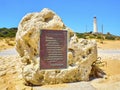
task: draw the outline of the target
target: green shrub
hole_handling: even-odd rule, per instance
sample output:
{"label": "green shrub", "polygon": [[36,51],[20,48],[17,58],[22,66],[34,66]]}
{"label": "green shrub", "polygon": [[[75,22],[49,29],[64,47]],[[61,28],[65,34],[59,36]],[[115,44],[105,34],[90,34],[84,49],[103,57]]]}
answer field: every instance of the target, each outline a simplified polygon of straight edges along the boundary
{"label": "green shrub", "polygon": [[17,28],[0,28],[0,37],[15,37],[17,30]]}
{"label": "green shrub", "polygon": [[110,40],[115,40],[115,36],[111,35],[107,35],[106,34],[105,39]]}
{"label": "green shrub", "polygon": [[84,38],[85,40],[86,36],[84,33],[76,33],[77,37],[80,38]]}
{"label": "green shrub", "polygon": [[96,37],[92,34],[90,35],[89,36],[90,39],[92,39]]}

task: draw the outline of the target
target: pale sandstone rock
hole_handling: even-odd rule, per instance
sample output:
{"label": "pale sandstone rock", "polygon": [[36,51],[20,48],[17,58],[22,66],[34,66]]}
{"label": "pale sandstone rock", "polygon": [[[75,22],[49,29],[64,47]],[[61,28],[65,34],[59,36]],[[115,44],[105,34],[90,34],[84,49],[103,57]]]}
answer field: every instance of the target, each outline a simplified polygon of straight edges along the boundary
{"label": "pale sandstone rock", "polygon": [[19,25],[17,34],[16,35],[16,48],[21,57],[21,60],[24,64],[24,68],[23,66],[22,73],[23,77],[28,84],[40,85],[49,84],[53,84],[69,82],[74,82],[84,80],[89,80],[89,75],[91,71],[91,66],[94,61],[97,60],[97,55],[96,42],[83,39],[78,39],[76,35],[75,35],[69,40],[68,51],[68,67],[67,69],[57,70],[40,70],[39,67],[39,58],[40,60],[39,53],[39,45],[40,35],[39,30],[44,28],[45,29],[51,29],[66,30],[70,31],[68,27],[66,27],[62,21],[59,16],[57,16],[54,12],[50,10],[45,8],[41,12],[28,14],[22,19]]}
{"label": "pale sandstone rock", "polygon": [[0,77],[6,75],[6,71],[0,71]]}

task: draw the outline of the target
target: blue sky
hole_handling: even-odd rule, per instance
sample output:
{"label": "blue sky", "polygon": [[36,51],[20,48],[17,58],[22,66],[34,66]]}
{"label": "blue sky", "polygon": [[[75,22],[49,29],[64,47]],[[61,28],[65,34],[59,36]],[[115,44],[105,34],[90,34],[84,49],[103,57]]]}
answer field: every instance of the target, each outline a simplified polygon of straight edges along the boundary
{"label": "blue sky", "polygon": [[63,22],[75,32],[86,32],[86,27],[87,25],[87,30],[88,32],[93,30],[93,17],[95,16],[97,17],[98,31],[101,32],[101,27],[103,23],[104,29],[103,28],[104,33],[105,33],[109,32],[115,35],[119,35],[120,37],[120,1],[118,0],[0,0],[0,28],[5,27],[9,28],[13,27],[17,27],[19,23],[23,16],[24,16],[28,13],[36,12],[40,12],[43,8],[48,8],[52,10],[62,18]]}

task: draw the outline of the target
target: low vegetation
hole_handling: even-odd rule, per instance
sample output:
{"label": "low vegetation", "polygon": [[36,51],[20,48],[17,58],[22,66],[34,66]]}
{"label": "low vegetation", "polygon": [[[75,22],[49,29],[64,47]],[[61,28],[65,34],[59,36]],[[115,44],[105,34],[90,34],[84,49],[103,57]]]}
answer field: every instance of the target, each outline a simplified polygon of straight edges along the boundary
{"label": "low vegetation", "polygon": [[11,48],[15,46],[15,37],[17,30],[17,28],[0,28],[0,51],[3,50],[8,49],[6,48]]}
{"label": "low vegetation", "polygon": [[17,30],[16,26],[15,28],[0,28],[0,37],[6,38],[10,38],[15,37]]}
{"label": "low vegetation", "polygon": [[[82,33],[78,33],[77,31],[76,35],[80,38],[89,39],[94,39],[107,40],[120,40],[120,36],[116,36],[109,33],[109,32],[106,34],[99,33],[93,34],[92,32]],[[0,28],[0,38],[14,38],[16,34],[17,31],[17,27],[13,27],[15,28]]]}
{"label": "low vegetation", "polygon": [[91,32],[87,32],[89,33],[76,33],[77,37],[87,39],[94,39],[107,40],[120,40],[120,36],[116,36],[109,33],[109,32],[106,34],[98,33],[94,34]]}

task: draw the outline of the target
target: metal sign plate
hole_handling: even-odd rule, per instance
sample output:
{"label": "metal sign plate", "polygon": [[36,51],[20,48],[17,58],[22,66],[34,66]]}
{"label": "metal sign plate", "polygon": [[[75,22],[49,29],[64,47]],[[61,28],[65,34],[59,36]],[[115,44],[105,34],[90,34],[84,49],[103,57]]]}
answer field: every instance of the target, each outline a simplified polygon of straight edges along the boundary
{"label": "metal sign plate", "polygon": [[40,33],[40,69],[63,69],[67,68],[67,31],[63,30],[41,30]]}

